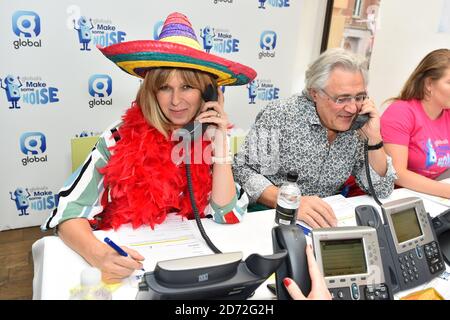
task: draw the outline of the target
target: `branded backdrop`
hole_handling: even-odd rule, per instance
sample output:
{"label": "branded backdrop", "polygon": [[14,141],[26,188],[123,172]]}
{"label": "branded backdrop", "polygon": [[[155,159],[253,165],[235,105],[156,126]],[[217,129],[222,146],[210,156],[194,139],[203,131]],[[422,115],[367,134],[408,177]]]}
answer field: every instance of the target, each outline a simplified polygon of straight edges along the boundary
{"label": "branded backdrop", "polygon": [[246,87],[227,87],[225,91],[226,110],[235,126],[234,134],[242,134],[249,129],[257,113],[269,102],[290,95],[294,75],[292,66],[298,43],[296,37],[299,27],[301,0],[142,0],[116,1],[60,0],[24,1],[2,0],[0,4],[0,113],[2,132],[1,136],[0,230],[40,225],[59,202],[57,192],[71,173],[71,161],[70,140],[75,137],[97,135],[122,115],[134,98],[140,83],[138,79],[123,72],[104,57],[96,47],[137,39],[156,39],[168,13],[176,11],[186,14],[190,19],[204,50],[251,66],[259,72],[256,80]]}

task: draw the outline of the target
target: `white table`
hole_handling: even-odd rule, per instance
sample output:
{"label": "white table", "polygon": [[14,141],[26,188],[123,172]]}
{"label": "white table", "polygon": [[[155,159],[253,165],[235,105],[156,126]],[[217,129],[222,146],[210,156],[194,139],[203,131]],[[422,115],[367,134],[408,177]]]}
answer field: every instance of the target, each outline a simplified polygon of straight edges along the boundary
{"label": "white table", "polygon": [[[80,272],[89,265],[82,257],[65,245],[59,237],[49,236],[36,241],[33,245],[32,249],[34,264],[33,299],[69,299],[70,289],[78,285],[80,281]],[[271,231],[274,224],[274,209],[269,211],[246,213],[243,222],[233,225],[221,225],[207,219],[202,219],[203,225],[212,242],[223,252],[231,252],[242,251],[245,258],[254,252],[264,255],[269,255],[273,253],[272,246]],[[138,289],[125,282],[120,288],[113,292],[113,299],[134,299]],[[252,298],[257,299],[271,299],[275,298],[263,283]],[[94,234],[100,239],[115,233],[112,231],[95,231]],[[195,224],[195,220],[191,220],[190,223]],[[120,229],[116,232],[121,233]]]}
{"label": "white table", "polygon": [[[41,239],[34,243],[32,248],[34,264],[33,299],[68,299],[70,289],[78,285],[81,271],[88,266],[87,262],[80,256],[64,244],[58,237],[50,236]],[[219,225],[210,220],[203,219],[204,228],[215,245],[223,252],[243,251],[244,258],[253,253],[258,253],[264,255],[272,254],[272,243],[271,230],[274,225],[274,210],[247,213],[241,223],[233,225]],[[134,299],[138,289],[128,284],[124,284],[113,293],[113,299]],[[425,209],[434,217],[448,208],[425,199],[424,200]],[[252,299],[275,299],[263,283],[258,289]],[[370,204],[377,205],[370,196],[361,196],[346,199],[356,205]],[[407,189],[396,189],[388,200],[383,198],[382,202],[413,196]],[[411,291],[416,291],[426,287],[426,285],[402,292],[396,298],[406,295]],[[115,232],[95,231],[96,236],[100,238]],[[267,282],[275,282],[273,278]],[[450,287],[446,290],[450,293]],[[195,224],[194,220],[189,222]],[[120,229],[116,232],[120,233]]]}

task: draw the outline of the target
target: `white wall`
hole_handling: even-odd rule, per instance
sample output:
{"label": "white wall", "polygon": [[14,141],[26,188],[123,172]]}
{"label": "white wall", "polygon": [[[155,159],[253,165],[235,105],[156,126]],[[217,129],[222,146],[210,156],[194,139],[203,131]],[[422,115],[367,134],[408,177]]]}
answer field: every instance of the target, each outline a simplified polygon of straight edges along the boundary
{"label": "white wall", "polygon": [[327,0],[303,0],[302,10],[300,17],[300,23],[298,32],[296,36],[298,43],[296,57],[294,61],[292,61],[293,72],[292,87],[292,93],[297,93],[302,91],[304,87],[305,72],[309,64],[319,56],[322,38]]}
{"label": "white wall", "polygon": [[[380,8],[380,28],[376,33],[374,49],[371,62],[369,92],[378,106],[388,98],[398,95],[406,80],[423,57],[429,52],[435,49],[450,47],[450,33],[437,33],[443,9],[444,0],[434,0],[430,1],[420,0],[382,0]],[[385,109],[387,105],[382,105],[381,112]]]}

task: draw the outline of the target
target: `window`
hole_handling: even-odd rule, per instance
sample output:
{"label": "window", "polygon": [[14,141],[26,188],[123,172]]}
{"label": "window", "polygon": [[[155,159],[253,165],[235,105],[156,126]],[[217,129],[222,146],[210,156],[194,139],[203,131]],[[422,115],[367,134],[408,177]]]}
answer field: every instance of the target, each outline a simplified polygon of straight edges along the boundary
{"label": "window", "polygon": [[353,12],[353,17],[358,18],[362,15],[361,14],[362,4],[363,0],[355,0]]}
{"label": "window", "polygon": [[328,0],[325,20],[324,33],[322,41],[322,52],[329,48],[341,47],[364,56],[368,59],[369,65],[376,33],[378,26],[378,13],[381,0]]}

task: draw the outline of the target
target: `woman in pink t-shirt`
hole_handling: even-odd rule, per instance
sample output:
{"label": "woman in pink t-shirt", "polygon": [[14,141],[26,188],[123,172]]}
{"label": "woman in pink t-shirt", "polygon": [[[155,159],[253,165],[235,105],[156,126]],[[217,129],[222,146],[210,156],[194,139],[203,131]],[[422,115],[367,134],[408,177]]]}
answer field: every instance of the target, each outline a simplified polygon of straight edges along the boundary
{"label": "woman in pink t-shirt", "polygon": [[409,78],[399,96],[393,99],[393,103],[386,109],[381,118],[381,130],[386,152],[393,158],[393,162],[398,178],[396,184],[403,187],[420,192],[443,197],[450,198],[450,184],[435,180],[450,168],[450,49],[439,49],[430,53],[423,59]]}

